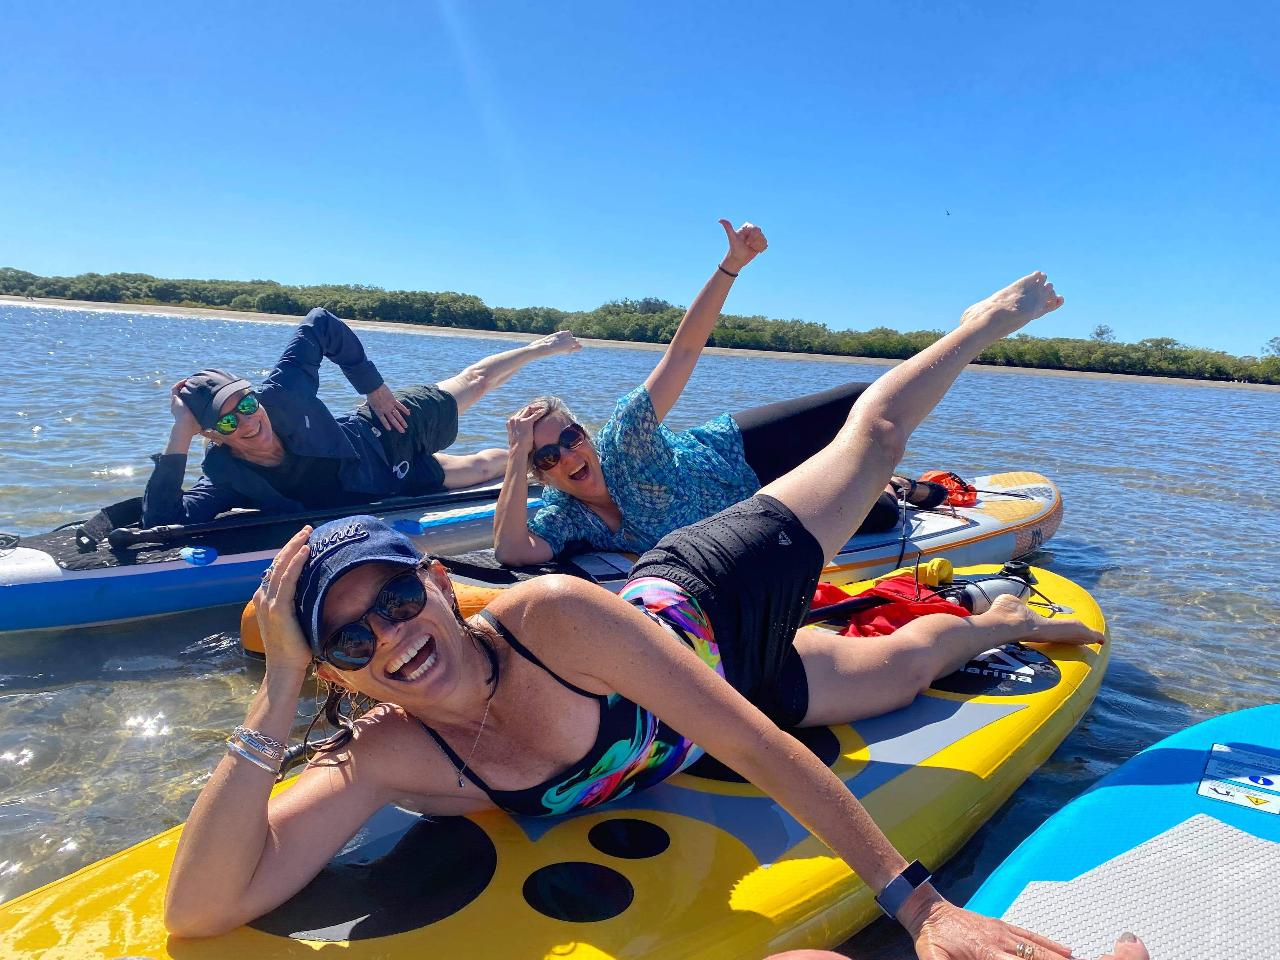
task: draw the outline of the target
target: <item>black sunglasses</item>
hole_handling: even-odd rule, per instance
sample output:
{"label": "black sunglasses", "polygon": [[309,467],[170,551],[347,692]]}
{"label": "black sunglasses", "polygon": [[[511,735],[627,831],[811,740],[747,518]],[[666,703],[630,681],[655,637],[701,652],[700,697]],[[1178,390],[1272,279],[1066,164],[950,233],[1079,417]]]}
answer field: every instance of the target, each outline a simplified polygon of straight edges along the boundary
{"label": "black sunglasses", "polygon": [[378,641],[366,621],[370,614],[376,614],[389,621],[400,622],[411,620],[422,611],[426,600],[426,588],[415,569],[394,576],[381,587],[373,603],[359,618],[337,629],[325,640],[320,655],[322,659],[341,670],[352,671],[363,668],[372,661]]}
{"label": "black sunglasses", "polygon": [[573,450],[580,446],[586,439],[586,434],[582,427],[575,422],[563,429],[556,443],[545,445],[534,450],[530,459],[533,466],[541,471],[548,471],[552,469],[561,461],[561,449]]}

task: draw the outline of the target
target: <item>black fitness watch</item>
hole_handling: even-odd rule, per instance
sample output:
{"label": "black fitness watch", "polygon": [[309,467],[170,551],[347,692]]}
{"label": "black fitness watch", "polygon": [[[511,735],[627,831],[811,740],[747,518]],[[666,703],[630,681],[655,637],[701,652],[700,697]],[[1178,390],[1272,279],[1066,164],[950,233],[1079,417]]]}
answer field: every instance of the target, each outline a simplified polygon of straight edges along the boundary
{"label": "black fitness watch", "polygon": [[931,872],[917,860],[909,864],[899,875],[889,882],[875,898],[877,903],[887,916],[894,919],[912,893],[931,879]]}

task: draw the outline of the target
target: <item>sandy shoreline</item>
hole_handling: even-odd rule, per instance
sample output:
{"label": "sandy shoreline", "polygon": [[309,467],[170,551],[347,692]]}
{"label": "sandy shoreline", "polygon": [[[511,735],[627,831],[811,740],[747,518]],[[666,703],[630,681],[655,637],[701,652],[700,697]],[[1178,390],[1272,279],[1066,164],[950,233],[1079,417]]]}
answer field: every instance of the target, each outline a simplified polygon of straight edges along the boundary
{"label": "sandy shoreline", "polygon": [[[275,324],[296,324],[301,319],[297,316],[201,307],[97,302],[0,295],[0,303],[88,311],[111,311],[193,318],[203,317]],[[1280,392],[1280,385],[1258,384],[1080,371],[983,365],[969,365],[972,372],[1000,375],[1021,374],[1067,378],[1174,384],[1196,387],[1239,389],[1268,392]],[[397,322],[347,320],[353,328],[376,330],[426,336],[464,336],[498,340],[528,342],[540,335],[511,332],[428,326]],[[902,361],[888,359],[708,346],[706,353],[715,355],[760,357],[800,361],[870,365],[891,367]],[[582,338],[583,347],[602,347],[654,351],[664,350],[664,344]]]}

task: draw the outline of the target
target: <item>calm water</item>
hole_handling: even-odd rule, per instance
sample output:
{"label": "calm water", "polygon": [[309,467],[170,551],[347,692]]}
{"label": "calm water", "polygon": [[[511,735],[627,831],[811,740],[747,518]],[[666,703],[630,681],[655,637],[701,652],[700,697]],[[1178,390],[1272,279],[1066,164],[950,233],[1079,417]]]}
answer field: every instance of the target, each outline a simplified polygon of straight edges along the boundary
{"label": "calm water", "polygon": [[[1045,817],[1136,751],[1171,732],[1211,715],[1276,700],[1280,692],[1279,601],[1280,511],[1273,480],[1280,453],[1280,393],[974,371],[967,373],[913,439],[904,471],[946,467],[964,474],[1028,467],[1056,478],[1067,502],[1064,524],[1038,562],[1087,586],[1107,613],[1115,646],[1110,670],[1092,710],[1047,763],[939,875],[944,892],[962,903],[994,866]],[[33,888],[184,820],[231,727],[240,721],[259,675],[238,654],[238,611],[223,608],[132,626],[0,638],[0,901]],[[209,363],[255,379],[265,374],[290,333],[277,324],[0,306],[0,530],[34,534],[140,491],[149,470],[148,454],[161,449],[168,434],[167,389],[172,382]],[[658,354],[603,346],[535,365],[478,404],[464,419],[456,450],[505,444],[504,417],[536,393],[559,392],[592,425],[605,420],[617,395],[645,378]],[[878,375],[884,368],[837,363],[707,356],[670,421],[680,428],[721,412]],[[442,337],[362,330],[369,353],[393,387],[442,379],[476,359],[514,344],[476,336]],[[880,924],[844,947],[849,956],[880,959],[902,955],[904,945],[889,926]],[[321,395],[337,410],[357,400],[335,368],[329,368]]]}

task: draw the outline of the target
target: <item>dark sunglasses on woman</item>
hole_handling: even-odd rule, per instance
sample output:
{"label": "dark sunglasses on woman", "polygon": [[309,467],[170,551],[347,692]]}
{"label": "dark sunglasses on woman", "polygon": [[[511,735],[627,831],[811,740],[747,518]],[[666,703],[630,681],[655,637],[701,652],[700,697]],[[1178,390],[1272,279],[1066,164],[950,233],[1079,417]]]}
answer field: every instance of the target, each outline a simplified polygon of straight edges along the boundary
{"label": "dark sunglasses on woman", "polygon": [[251,416],[259,410],[260,404],[254,393],[249,393],[240,399],[232,412],[225,414],[216,421],[214,428],[221,435],[228,436],[232,434],[238,429],[240,416]]}
{"label": "dark sunglasses on woman", "polygon": [[426,598],[426,588],[415,569],[394,576],[381,587],[372,605],[357,619],[337,629],[325,640],[320,657],[340,670],[351,671],[363,668],[371,662],[378,642],[366,620],[373,613],[388,621],[401,622],[413,619],[423,610]]}
{"label": "dark sunglasses on woman", "polygon": [[556,443],[545,445],[534,450],[531,456],[531,464],[540,471],[548,471],[552,469],[561,461],[561,449],[572,450],[582,445],[586,438],[586,434],[582,427],[576,423],[572,423],[561,432]]}

